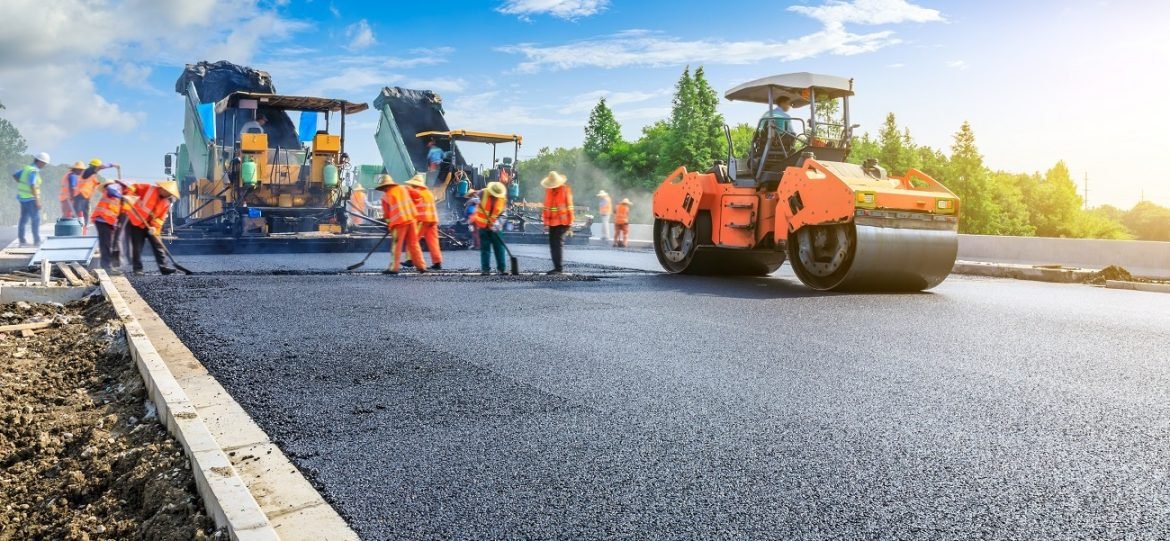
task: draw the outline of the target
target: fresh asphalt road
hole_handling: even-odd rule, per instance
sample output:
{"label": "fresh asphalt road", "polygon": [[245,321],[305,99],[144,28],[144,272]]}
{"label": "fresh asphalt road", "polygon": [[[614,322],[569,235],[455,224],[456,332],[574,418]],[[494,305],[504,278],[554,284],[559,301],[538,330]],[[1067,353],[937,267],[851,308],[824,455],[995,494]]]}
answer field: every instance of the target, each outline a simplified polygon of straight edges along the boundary
{"label": "fresh asphalt road", "polygon": [[[915,294],[820,294],[802,287],[786,268],[773,277],[752,279],[682,277],[646,272],[616,272],[580,262],[648,271],[657,268],[652,253],[586,249],[570,251],[570,268],[597,279],[293,274],[288,270],[338,271],[359,255],[184,257],[186,266],[215,275],[135,278],[144,296],[365,539],[1170,539],[1170,295],[1066,285],[954,276],[931,292]],[[525,271],[549,268],[541,247],[515,247]],[[477,254],[449,253],[447,267],[475,268]],[[379,254],[362,270],[380,271],[387,259]]]}

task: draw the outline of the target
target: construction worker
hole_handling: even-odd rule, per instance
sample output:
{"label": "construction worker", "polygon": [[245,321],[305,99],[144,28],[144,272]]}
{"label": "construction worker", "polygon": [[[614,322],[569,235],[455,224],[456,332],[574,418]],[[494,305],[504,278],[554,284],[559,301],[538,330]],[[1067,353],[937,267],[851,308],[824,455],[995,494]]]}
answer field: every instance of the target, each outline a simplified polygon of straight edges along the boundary
{"label": "construction worker", "polygon": [[598,213],[601,219],[602,231],[602,240],[604,241],[610,238],[612,226],[612,214],[613,210],[612,197],[604,190],[600,190],[597,195],[598,203],[597,205]]}
{"label": "construction worker", "polygon": [[82,161],[76,161],[62,178],[59,198],[62,218],[71,218],[75,217],[73,199],[77,192],[77,188],[81,182],[81,175],[87,166]]}
{"label": "construction worker", "polygon": [[792,134],[790,118],[788,112],[791,108],[791,99],[787,96],[781,96],[776,101],[776,106],[767,111],[762,115],[761,120],[771,119],[778,134],[788,133]]}
{"label": "construction worker", "polygon": [[381,204],[384,220],[393,239],[391,246],[391,259],[387,269],[383,274],[395,275],[399,273],[402,250],[405,245],[418,273],[426,273],[424,261],[418,241],[415,211],[415,206],[405,187],[397,184],[389,174],[383,174],[380,184],[375,188],[382,192]]}
{"label": "construction worker", "polygon": [[499,236],[499,227],[498,220],[505,210],[507,201],[506,196],[506,188],[502,183],[494,181],[487,184],[480,194],[480,200],[470,221],[478,233],[481,257],[481,275],[489,275],[491,270],[491,254],[495,253],[498,272],[502,275],[506,275],[505,248]]}
{"label": "construction worker", "polygon": [[120,180],[106,180],[100,186],[100,197],[94,209],[92,218],[99,240],[100,266],[110,274],[115,275],[120,275],[121,231],[124,226],[126,214],[123,210],[124,201],[122,194],[126,187]]}
{"label": "construction worker", "polygon": [[101,170],[118,167],[117,163],[104,164],[100,159],[94,158],[89,162],[89,166],[81,173],[79,182],[73,194],[73,205],[74,215],[81,220],[84,236],[88,231],[88,224],[90,220],[89,207],[93,193],[100,181],[98,174]]}
{"label": "construction worker", "polygon": [[31,225],[34,244],[39,245],[41,241],[39,235],[41,206],[40,193],[40,187],[43,181],[40,171],[50,163],[50,156],[44,152],[37,154],[31,164],[12,174],[13,179],[18,183],[17,190],[17,198],[20,205],[20,215],[18,225],[18,237],[20,246],[27,246],[25,231],[26,224]]}
{"label": "construction worker", "polygon": [[569,230],[574,219],[574,207],[571,189],[567,184],[567,177],[555,171],[550,171],[546,177],[540,183],[545,189],[545,197],[542,218],[549,237],[550,252],[554,268],[546,274],[552,275],[561,274],[563,270],[563,253],[564,237]]}
{"label": "construction worker", "polygon": [[123,199],[128,205],[123,208],[128,214],[129,220],[127,226],[130,242],[131,262],[134,275],[144,275],[141,256],[144,243],[149,240],[153,254],[161,274],[168,275],[177,271],[167,264],[165,247],[160,238],[162,227],[170,210],[172,198],[177,197],[178,193],[177,181],[167,180],[157,184],[141,183],[130,185],[124,190]]}
{"label": "construction worker", "polygon": [[444,152],[433,140],[427,142],[427,153],[428,171],[439,171],[444,156]]}
{"label": "construction worker", "polygon": [[629,223],[629,214],[631,203],[629,199],[625,197],[616,207],[614,218],[615,226],[614,247],[624,247],[628,246]]}
{"label": "construction worker", "polygon": [[472,248],[476,250],[480,249],[479,236],[475,227],[472,223],[472,219],[476,212],[480,201],[478,196],[474,195],[466,201],[464,205],[463,215],[461,220],[466,226],[472,242]]}
{"label": "construction worker", "polygon": [[439,224],[434,196],[431,191],[427,188],[424,174],[418,173],[406,182],[409,195],[414,204],[418,235],[419,239],[426,242],[428,251],[431,257],[431,264],[430,270],[441,270],[442,255],[439,242],[438,228]]}
{"label": "construction worker", "polygon": [[[363,216],[367,216],[368,205],[367,196],[364,188],[359,184],[355,184],[349,198],[347,204],[352,212]],[[352,223],[356,226],[366,225],[367,221],[360,218]]]}

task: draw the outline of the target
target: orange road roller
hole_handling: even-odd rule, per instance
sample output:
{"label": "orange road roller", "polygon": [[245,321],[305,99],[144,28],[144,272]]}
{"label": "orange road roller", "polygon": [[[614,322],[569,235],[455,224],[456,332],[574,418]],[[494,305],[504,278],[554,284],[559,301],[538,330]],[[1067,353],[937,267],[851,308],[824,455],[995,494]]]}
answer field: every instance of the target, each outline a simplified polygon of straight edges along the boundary
{"label": "orange road roller", "polygon": [[[957,256],[957,236],[960,201],[955,194],[923,172],[911,168],[901,177],[890,176],[873,158],[859,164],[847,163],[854,125],[849,123],[849,99],[853,94],[853,80],[824,74],[797,73],[766,77],[730,89],[725,98],[768,105],[745,156],[736,156],[728,127],[723,129],[728,143],[727,161],[718,160],[708,172],[691,172],[680,166],[654,193],[654,249],[661,264],[668,273],[763,276],[778,270],[787,257],[800,281],[815,290],[886,291],[916,291],[934,288],[949,275]],[[796,111],[807,107],[807,119],[798,118]]]}

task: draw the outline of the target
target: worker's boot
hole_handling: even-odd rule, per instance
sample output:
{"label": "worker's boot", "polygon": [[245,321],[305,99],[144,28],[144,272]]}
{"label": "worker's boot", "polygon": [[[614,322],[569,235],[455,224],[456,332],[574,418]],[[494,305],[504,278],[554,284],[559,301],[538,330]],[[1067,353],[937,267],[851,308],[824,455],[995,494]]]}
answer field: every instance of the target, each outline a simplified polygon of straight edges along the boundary
{"label": "worker's boot", "polygon": [[169,267],[160,267],[160,273],[165,276],[166,275],[175,274],[173,273],[177,272],[175,268]]}
{"label": "worker's boot", "polygon": [[546,275],[560,275],[564,272],[560,269],[554,269],[547,272],[546,271]]}
{"label": "worker's boot", "polygon": [[442,268],[441,263],[435,263],[428,269],[431,270],[442,270]]}

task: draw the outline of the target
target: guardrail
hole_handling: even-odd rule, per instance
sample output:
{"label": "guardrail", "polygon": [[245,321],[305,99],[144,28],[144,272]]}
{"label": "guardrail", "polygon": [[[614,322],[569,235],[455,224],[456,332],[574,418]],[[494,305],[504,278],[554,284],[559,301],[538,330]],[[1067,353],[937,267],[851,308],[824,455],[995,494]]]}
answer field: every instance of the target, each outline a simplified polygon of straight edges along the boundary
{"label": "guardrail", "polygon": [[[1080,239],[975,235],[959,235],[958,258],[964,261],[989,262],[1028,265],[1056,265],[1094,269],[1099,269],[1112,265],[1122,266],[1135,276],[1163,279],[1170,279],[1170,242],[1102,240],[1098,239]],[[652,242],[652,226],[645,224],[630,224],[630,241]],[[593,224],[593,239],[599,239],[601,234],[601,224]]]}

